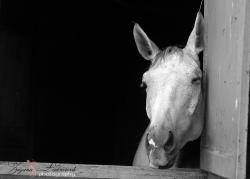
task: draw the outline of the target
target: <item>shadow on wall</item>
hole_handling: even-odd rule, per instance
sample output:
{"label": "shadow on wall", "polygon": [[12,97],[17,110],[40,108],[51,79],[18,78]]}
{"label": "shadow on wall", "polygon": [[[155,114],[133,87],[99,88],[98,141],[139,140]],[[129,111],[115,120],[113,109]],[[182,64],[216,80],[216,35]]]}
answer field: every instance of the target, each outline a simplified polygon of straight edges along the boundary
{"label": "shadow on wall", "polygon": [[32,138],[30,131],[32,124],[30,113],[31,104],[30,101],[30,61],[31,59],[29,46],[28,41],[26,37],[21,37],[16,34],[5,29],[1,29],[0,36],[0,137],[1,145],[0,150],[1,160],[24,160],[23,155],[31,157],[32,148],[31,144]]}

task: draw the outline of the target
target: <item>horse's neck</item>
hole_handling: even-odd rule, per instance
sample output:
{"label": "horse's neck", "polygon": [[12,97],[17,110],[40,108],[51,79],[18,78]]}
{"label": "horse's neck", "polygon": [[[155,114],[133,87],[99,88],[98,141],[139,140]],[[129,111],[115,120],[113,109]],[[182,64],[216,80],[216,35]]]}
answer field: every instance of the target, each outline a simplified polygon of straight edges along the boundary
{"label": "horse's neck", "polygon": [[149,129],[145,129],[147,130],[145,131],[138,147],[133,161],[133,166],[147,166],[148,168],[149,164],[149,160],[146,152],[145,143],[147,131]]}
{"label": "horse's neck", "polygon": [[195,140],[187,143],[181,150],[178,159],[176,166],[178,168],[199,168],[200,166],[200,138],[199,138]]}

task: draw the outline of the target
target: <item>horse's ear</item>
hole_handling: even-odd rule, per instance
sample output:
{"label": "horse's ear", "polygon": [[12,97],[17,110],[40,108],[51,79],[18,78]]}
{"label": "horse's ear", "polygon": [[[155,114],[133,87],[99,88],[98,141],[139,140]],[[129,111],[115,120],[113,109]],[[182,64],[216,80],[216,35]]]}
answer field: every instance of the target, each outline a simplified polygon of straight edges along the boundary
{"label": "horse's ear", "polygon": [[204,20],[202,15],[199,11],[198,14],[197,14],[194,27],[188,39],[188,40],[187,44],[185,48],[189,50],[190,51],[195,54],[199,54],[204,48]]}
{"label": "horse's ear", "polygon": [[137,23],[136,25],[135,23],[133,31],[134,37],[136,44],[137,48],[139,52],[142,56],[144,58],[147,60],[154,60],[154,59],[156,55],[159,51],[159,48],[148,38],[146,34]]}

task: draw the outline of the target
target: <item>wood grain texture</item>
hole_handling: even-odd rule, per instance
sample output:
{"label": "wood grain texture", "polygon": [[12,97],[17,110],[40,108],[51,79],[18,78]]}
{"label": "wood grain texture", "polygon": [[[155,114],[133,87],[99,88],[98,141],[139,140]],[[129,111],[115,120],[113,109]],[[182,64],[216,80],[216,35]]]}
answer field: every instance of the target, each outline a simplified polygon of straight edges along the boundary
{"label": "wood grain texture", "polygon": [[74,177],[81,178],[123,178],[138,179],[136,178],[153,179],[161,178],[168,179],[207,179],[207,174],[198,169],[173,169],[165,170],[145,168],[138,167],[124,166],[98,165],[69,164],[49,163],[38,163],[34,162],[30,163],[26,162],[0,162],[0,179],[23,179],[39,176],[39,178],[52,178],[56,177],[63,178],[70,178]]}
{"label": "wood grain texture", "polygon": [[246,172],[246,156],[247,134],[248,111],[249,97],[249,69],[250,65],[249,46],[250,41],[249,36],[249,24],[250,12],[249,1],[245,0],[205,0],[205,7],[206,43],[205,47],[204,58],[207,94],[206,101],[206,123],[202,139],[201,150],[201,168],[210,172],[227,178],[240,179],[245,178]]}

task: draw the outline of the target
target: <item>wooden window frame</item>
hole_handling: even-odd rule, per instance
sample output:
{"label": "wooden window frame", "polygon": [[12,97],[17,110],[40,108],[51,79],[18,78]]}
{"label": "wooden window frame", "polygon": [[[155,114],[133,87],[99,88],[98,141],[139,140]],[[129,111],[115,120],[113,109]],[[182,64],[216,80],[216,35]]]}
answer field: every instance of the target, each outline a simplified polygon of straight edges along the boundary
{"label": "wooden window frame", "polygon": [[207,173],[198,169],[170,169],[166,170],[145,168],[141,167],[124,166],[102,165],[95,165],[73,164],[49,163],[23,162],[0,162],[0,179],[19,179],[36,176],[50,178],[76,178],[124,178],[132,178],[154,179],[158,178],[171,179],[207,179]]}
{"label": "wooden window frame", "polygon": [[[177,179],[186,179],[190,178],[195,179],[203,179],[207,178],[214,179],[218,179],[223,178],[213,174],[209,172],[204,171],[200,169],[170,169],[164,170],[147,168],[143,167],[124,166],[102,165],[69,164],[55,163],[50,163],[22,162],[5,162],[1,161],[0,164],[0,179],[17,179],[40,176],[41,177],[52,178],[56,177],[65,178],[70,178],[74,177],[81,178],[142,178],[146,179],[148,178],[152,179],[156,178]],[[247,38],[243,41],[242,58],[242,72],[241,80],[249,82],[250,60],[250,37],[249,33],[245,33],[250,30],[250,21],[248,20],[250,16],[250,3],[246,0],[241,0],[241,3],[246,6],[244,9],[245,11],[242,18],[243,32],[243,36]],[[245,143],[237,148],[237,155],[241,152],[243,158],[245,157],[245,159],[240,159],[237,156],[236,173],[236,178],[239,179],[244,178],[246,174],[246,143]],[[240,118],[248,118],[248,111],[249,97],[245,97],[247,98],[242,100],[240,105],[243,105],[240,112]],[[243,129],[241,130],[244,132],[240,132],[238,137],[242,137],[245,141],[247,131],[243,131],[248,122],[244,122],[239,124],[239,130]],[[241,91],[242,95],[249,93],[249,83],[242,85]],[[206,63],[207,55],[205,51],[204,56],[204,74],[205,80],[207,76],[206,72],[207,68]],[[205,0],[205,6],[204,4],[205,14],[205,20],[207,15],[207,6],[208,0]],[[203,83],[206,85],[206,81]],[[203,137],[202,140],[206,140]],[[212,168],[208,168],[208,170]]]}

